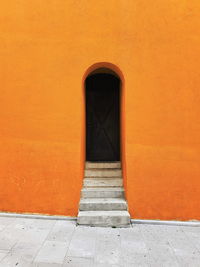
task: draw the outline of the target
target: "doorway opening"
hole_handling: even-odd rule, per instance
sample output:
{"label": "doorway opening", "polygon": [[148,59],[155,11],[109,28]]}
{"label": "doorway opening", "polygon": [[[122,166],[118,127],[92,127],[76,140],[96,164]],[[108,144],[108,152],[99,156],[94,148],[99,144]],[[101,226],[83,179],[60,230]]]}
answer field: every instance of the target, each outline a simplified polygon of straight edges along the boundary
{"label": "doorway opening", "polygon": [[119,70],[112,64],[106,63],[94,64],[100,66],[108,66],[108,68],[94,68],[92,65],[93,71],[87,77],[84,82],[85,92],[86,130],[86,158],[83,183],[79,205],[79,209],[77,223],[80,225],[101,226],[122,227],[130,225],[130,216],[124,194],[122,167],[121,164],[120,139],[120,125],[123,120],[120,122],[121,113],[120,109],[121,105],[121,84],[124,80],[117,75],[111,68]]}
{"label": "doorway opening", "polygon": [[97,162],[107,162],[120,161],[120,78],[116,74],[116,73],[109,69],[98,69],[88,75],[85,81],[85,96],[86,118],[86,161]]}

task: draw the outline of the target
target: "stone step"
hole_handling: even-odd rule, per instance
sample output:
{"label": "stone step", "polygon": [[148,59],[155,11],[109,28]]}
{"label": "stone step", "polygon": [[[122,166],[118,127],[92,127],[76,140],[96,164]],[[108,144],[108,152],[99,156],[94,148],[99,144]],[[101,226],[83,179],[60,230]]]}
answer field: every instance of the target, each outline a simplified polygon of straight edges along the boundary
{"label": "stone step", "polygon": [[95,177],[93,178],[101,177],[99,178],[110,177],[120,177],[120,178],[122,177],[122,173],[121,169],[88,169],[86,170],[85,171],[85,177],[89,178],[90,177]]}
{"label": "stone step", "polygon": [[118,198],[82,198],[80,201],[79,206],[79,210],[82,211],[98,211],[121,210],[127,210],[127,204],[125,200],[126,199]]}
{"label": "stone step", "polygon": [[123,180],[119,178],[92,178],[94,179],[89,178],[85,178],[83,181],[84,188],[85,187],[119,187],[123,185]]}
{"label": "stone step", "polygon": [[130,224],[130,216],[128,212],[129,211],[79,211],[77,222],[80,225],[100,226],[107,227],[128,227]]}
{"label": "stone step", "polygon": [[118,161],[114,162],[86,162],[85,165],[85,169],[120,169],[121,167],[121,162],[117,162]]}
{"label": "stone step", "polygon": [[124,189],[121,187],[101,187],[99,188],[83,188],[81,191],[81,197],[84,198],[119,198],[124,197]]}

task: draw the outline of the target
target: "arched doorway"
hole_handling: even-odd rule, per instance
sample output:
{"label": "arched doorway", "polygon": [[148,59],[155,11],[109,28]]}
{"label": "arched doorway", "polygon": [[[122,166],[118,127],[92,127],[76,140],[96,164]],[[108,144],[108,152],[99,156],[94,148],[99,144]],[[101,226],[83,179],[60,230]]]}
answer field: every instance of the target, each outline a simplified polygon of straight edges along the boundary
{"label": "arched doorway", "polygon": [[[124,82],[123,76],[116,66],[109,63],[99,63],[97,68],[91,67],[92,71],[84,78],[85,100],[86,120],[86,159],[84,171],[83,188],[82,186],[77,222],[79,225],[102,226],[122,227],[130,225],[130,216],[124,194],[120,147],[120,125],[121,89],[121,83]],[[121,79],[112,69],[117,69]]]}
{"label": "arched doorway", "polygon": [[102,68],[94,71],[88,75],[85,81],[85,96],[86,118],[86,161],[101,162],[120,161],[120,78],[113,71],[109,69]]}

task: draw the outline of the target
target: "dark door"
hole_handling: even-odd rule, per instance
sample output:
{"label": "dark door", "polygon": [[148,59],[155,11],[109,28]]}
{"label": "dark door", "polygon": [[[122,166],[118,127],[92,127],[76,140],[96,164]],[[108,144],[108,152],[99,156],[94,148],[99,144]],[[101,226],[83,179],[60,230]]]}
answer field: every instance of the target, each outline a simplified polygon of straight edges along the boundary
{"label": "dark door", "polygon": [[120,161],[120,94],[120,80],[113,75],[109,74],[95,74],[87,77],[85,87],[86,85],[86,161]]}

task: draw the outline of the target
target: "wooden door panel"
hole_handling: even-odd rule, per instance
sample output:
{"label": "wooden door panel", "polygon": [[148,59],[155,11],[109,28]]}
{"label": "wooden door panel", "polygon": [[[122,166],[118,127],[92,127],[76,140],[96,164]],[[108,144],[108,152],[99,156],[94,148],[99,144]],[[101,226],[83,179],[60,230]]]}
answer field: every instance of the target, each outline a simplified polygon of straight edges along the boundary
{"label": "wooden door panel", "polygon": [[98,74],[90,76],[86,79],[86,160],[91,161],[116,161],[120,160],[120,119],[119,90],[120,80],[116,77],[110,74]]}

